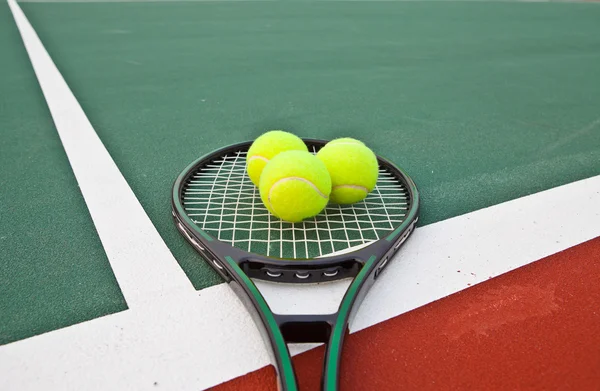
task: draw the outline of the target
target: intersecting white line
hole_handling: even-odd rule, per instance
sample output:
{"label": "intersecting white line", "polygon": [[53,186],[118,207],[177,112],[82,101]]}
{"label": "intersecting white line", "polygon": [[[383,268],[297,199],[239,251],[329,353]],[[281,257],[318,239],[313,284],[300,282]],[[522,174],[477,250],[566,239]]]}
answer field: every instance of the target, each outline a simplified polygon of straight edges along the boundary
{"label": "intersecting white line", "polygon": [[[230,179],[234,171],[235,165],[236,160],[237,162],[237,156],[239,156],[239,153],[237,153],[236,158],[229,166],[229,171],[225,180],[226,187],[225,188],[225,194],[229,193],[228,191],[230,183]],[[224,222],[222,213],[219,217],[219,225],[217,233],[220,240],[222,237],[221,235],[223,231],[222,227]],[[221,172],[221,168],[226,166],[224,164],[218,169],[217,173]],[[209,210],[210,204],[208,204],[206,214],[209,215]],[[222,203],[224,206],[226,197],[222,197],[223,199]],[[234,200],[238,201],[240,200],[236,197],[231,196]],[[242,176],[242,183],[245,177],[246,176]],[[232,230],[233,235],[235,235],[235,230]],[[218,211],[218,204],[216,208]],[[222,179],[221,177],[217,179]],[[237,208],[237,204],[236,205]]]}
{"label": "intersecting white line", "polygon": [[[25,43],[75,174],[116,276],[131,309],[0,347],[0,389],[4,391],[51,390],[98,390],[117,389],[156,390],[155,383],[166,389],[189,390],[205,389],[266,365],[269,361],[253,322],[227,286],[223,284],[195,292],[156,233],[151,224],[100,141],[15,1],[9,0],[9,4]],[[382,275],[364,302],[351,329],[356,331],[466,288],[468,283],[475,284],[600,235],[600,176],[580,181],[420,228]],[[331,304],[337,293],[334,284],[322,284],[316,298],[305,305],[315,312]],[[295,286],[267,299],[276,312],[298,294]],[[110,233],[116,223],[128,226],[127,232]],[[90,174],[98,164],[102,164],[102,178]],[[457,268],[475,273],[477,277],[455,273]],[[113,213],[123,201],[126,206],[116,218]],[[131,250],[143,252],[144,264]],[[141,266],[148,276],[137,274]],[[113,187],[119,194],[107,193]],[[126,247],[120,239],[119,235],[126,239]],[[133,282],[131,272],[136,272]]]}
{"label": "intersecting white line", "polygon": [[[292,239],[293,253],[293,257],[296,258],[297,258],[297,249],[296,247],[298,242],[296,241],[295,232],[296,230],[292,228],[291,233],[292,231]],[[283,237],[279,238],[281,239],[283,243]],[[279,230],[282,231],[282,230],[283,229]]]}
{"label": "intersecting white line", "polygon": [[[238,215],[238,210],[237,210],[239,202],[241,198],[242,190],[244,184],[242,181],[242,186],[239,187],[238,195],[237,196],[236,209],[234,213],[234,218],[233,225],[236,226],[237,219]],[[235,229],[232,234],[232,244],[235,244]],[[237,161],[238,161],[240,154],[241,153],[237,153],[234,162],[234,166]]]}
{"label": "intersecting white line", "polygon": [[[225,283],[202,290],[196,295],[174,295],[155,303],[151,294],[146,298],[153,304],[142,311],[126,311],[0,347],[0,390],[23,391],[44,389],[95,390],[118,389],[155,390],[154,381],[164,389],[197,390],[208,388],[268,365],[269,359],[260,336],[250,317]],[[363,302],[351,327],[352,333],[474,285],[600,235],[600,175],[419,228],[387,267]],[[280,313],[324,313],[337,305],[346,288],[341,282],[311,286],[309,299],[298,302],[307,288],[294,285],[258,284],[273,310]]]}
{"label": "intersecting white line", "polygon": [[[252,243],[252,231],[249,232],[249,236],[248,251],[250,252],[253,250],[251,249]],[[251,222],[255,221],[255,208],[251,208],[251,214],[250,216]],[[267,255],[269,254],[270,240],[269,236],[267,239]],[[257,197],[256,196],[257,187],[253,187],[253,197]],[[271,214],[267,213],[267,218],[271,217],[269,215]],[[253,224],[252,222],[251,225]]]}
{"label": "intersecting white line", "polygon": [[280,254],[283,254],[283,221],[281,220],[279,220],[279,232],[280,250]]}
{"label": "intersecting white line", "polygon": [[[203,223],[206,224],[208,213],[210,206],[211,199],[213,194],[212,193],[212,188],[210,193],[208,199],[206,203],[206,207],[204,219]],[[217,175],[219,174],[223,166],[220,166]],[[213,189],[216,182],[217,181],[213,181]],[[191,204],[195,204],[193,201]],[[191,203],[186,203],[186,205],[189,204]]]}

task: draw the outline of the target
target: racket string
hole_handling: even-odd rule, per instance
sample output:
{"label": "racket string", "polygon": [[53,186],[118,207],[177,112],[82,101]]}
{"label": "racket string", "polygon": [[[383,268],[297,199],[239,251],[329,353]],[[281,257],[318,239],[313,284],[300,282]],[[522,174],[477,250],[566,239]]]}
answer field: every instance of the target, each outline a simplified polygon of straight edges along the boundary
{"label": "racket string", "polygon": [[[281,221],[270,214],[262,203],[259,193],[246,174],[246,150],[240,150],[220,157],[203,166],[190,177],[183,189],[182,201],[187,214],[199,227],[222,241],[247,251],[282,258],[312,258],[322,256],[378,240],[404,221],[410,202],[409,193],[404,184],[390,171],[381,166],[376,187],[364,201],[350,205],[329,204],[322,213],[309,220],[294,224]],[[314,146],[312,152],[316,153]]]}

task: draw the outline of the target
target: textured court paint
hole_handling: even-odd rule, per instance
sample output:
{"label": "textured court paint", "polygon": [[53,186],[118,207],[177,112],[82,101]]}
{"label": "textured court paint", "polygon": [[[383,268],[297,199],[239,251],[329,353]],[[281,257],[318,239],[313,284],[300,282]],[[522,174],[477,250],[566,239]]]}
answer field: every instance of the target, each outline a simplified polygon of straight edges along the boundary
{"label": "textured court paint", "polygon": [[164,243],[107,151],[58,70],[15,0],[7,0],[9,4],[62,143],[104,249],[129,309],[147,303],[149,295],[159,296],[180,291],[193,295],[193,287]]}
{"label": "textured court paint", "polygon": [[92,222],[52,121],[20,37],[6,2],[0,2],[0,46],[2,50],[0,57],[0,138],[0,305],[0,345],[119,311],[124,310],[126,306]]}
{"label": "textured court paint", "polygon": [[[600,382],[600,315],[597,304],[600,300],[600,237],[433,303],[351,335],[347,339],[342,362],[341,390],[439,390],[441,386],[448,391],[469,389],[484,390],[595,390]],[[320,348],[294,357],[301,390],[318,390],[320,363],[324,349]],[[241,390],[276,390],[273,369],[267,367],[214,388],[215,391]]]}
{"label": "textured court paint", "polygon": [[227,144],[252,138],[267,129],[281,128],[297,132],[300,136],[327,138],[349,136],[365,140],[375,151],[406,169],[420,187],[423,202],[421,226],[585,177],[600,174],[600,128],[597,104],[600,99],[600,8],[595,4],[432,2],[237,2],[171,3],[27,4],[22,5],[122,172],[197,289],[220,281],[179,235],[168,217],[169,189],[176,175],[194,158]]}

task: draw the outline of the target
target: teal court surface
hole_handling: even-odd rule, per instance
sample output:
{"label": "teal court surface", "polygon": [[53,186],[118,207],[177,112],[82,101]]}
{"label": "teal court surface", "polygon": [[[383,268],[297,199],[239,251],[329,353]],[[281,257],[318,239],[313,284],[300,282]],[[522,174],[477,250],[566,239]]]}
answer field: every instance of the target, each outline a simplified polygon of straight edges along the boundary
{"label": "teal court surface", "polygon": [[[257,329],[234,294],[178,233],[171,217],[171,185],[190,161],[223,146],[252,139],[268,129],[286,129],[306,138],[356,137],[408,172],[420,188],[422,208],[416,232],[370,292],[352,324],[343,357],[342,390],[459,390],[464,389],[599,390],[600,382],[600,4],[592,2],[368,1],[9,2],[0,3],[0,163],[0,390],[200,390],[276,390],[275,375]],[[309,349],[292,346],[301,389],[318,389],[322,346]],[[308,302],[295,307],[331,311],[344,293],[340,286],[323,284]],[[272,307],[285,309],[298,295],[294,288],[267,286],[262,287]]]}

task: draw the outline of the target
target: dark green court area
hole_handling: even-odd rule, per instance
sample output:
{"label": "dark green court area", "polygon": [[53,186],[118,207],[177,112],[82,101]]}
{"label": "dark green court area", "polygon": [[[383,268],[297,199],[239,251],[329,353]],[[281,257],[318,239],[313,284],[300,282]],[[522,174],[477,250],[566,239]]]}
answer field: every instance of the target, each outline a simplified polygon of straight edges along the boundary
{"label": "dark green court area", "polygon": [[[46,3],[21,3],[21,6],[135,194],[197,290],[221,282],[178,234],[170,217],[170,187],[181,170],[194,159],[216,148],[253,138],[268,129],[286,129],[304,137],[328,139],[345,136],[361,139],[377,152],[405,169],[416,182],[422,195],[421,226],[591,176],[600,174],[600,4],[485,2],[306,1],[252,2]],[[0,78],[0,110],[4,140],[0,156],[3,163],[0,231],[2,238],[0,310],[10,315],[0,326],[0,345],[126,308],[51,120],[7,5],[0,6],[3,74]],[[47,311],[39,323],[36,312]]]}

